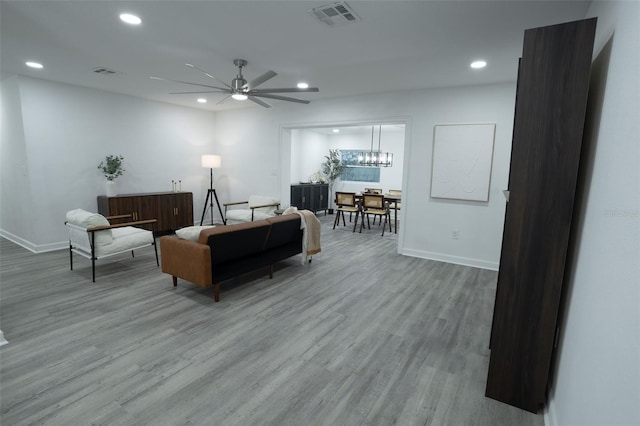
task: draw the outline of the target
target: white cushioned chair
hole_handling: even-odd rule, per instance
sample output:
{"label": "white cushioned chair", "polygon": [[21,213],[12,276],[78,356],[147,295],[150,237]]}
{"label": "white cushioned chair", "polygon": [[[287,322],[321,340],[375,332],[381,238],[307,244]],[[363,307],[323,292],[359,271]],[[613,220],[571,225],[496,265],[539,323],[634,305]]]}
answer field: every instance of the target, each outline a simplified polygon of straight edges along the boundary
{"label": "white cushioned chair", "polygon": [[[102,258],[130,251],[133,258],[133,250],[149,246],[154,246],[156,262],[159,267],[158,253],[155,241],[155,233],[156,219],[120,223],[112,225],[109,220],[121,220],[130,219],[132,215],[122,215],[106,217],[96,213],[92,213],[82,209],[67,211],[65,224],[69,233],[70,269],[73,270],[73,252],[92,260],[92,279],[95,283],[95,261]],[[151,226],[152,230],[147,230],[139,227],[145,225]]]}
{"label": "white cushioned chair", "polygon": [[[280,205],[279,201],[270,196],[250,195],[248,201],[243,201],[224,203],[226,222],[230,221],[235,223],[244,222],[250,222],[256,220],[261,220],[275,216],[275,211]],[[237,206],[243,206],[247,205],[242,208],[234,208]]]}

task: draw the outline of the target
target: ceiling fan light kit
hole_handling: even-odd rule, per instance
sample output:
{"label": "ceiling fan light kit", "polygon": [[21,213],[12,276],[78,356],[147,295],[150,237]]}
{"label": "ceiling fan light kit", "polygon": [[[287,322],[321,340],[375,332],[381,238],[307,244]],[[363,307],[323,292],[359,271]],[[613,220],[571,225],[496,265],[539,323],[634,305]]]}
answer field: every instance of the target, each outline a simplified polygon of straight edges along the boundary
{"label": "ceiling fan light kit", "polygon": [[174,92],[171,94],[187,94],[218,93],[229,95],[217,103],[222,103],[230,97],[236,100],[243,101],[247,99],[266,108],[271,108],[270,104],[259,98],[265,98],[305,104],[309,104],[311,101],[284,96],[276,95],[273,93],[290,93],[319,92],[319,88],[309,87],[258,89],[256,87],[276,76],[278,74],[271,70],[266,72],[249,82],[243,77],[242,70],[248,63],[245,59],[235,59],[233,62],[238,69],[237,76],[232,80],[231,85],[228,84],[209,73],[192,64],[185,64],[185,65],[198,71],[204,75],[223,84],[225,87],[209,85],[178,80],[174,80],[152,77],[153,79],[170,81],[209,88],[214,90],[205,90],[186,92]]}

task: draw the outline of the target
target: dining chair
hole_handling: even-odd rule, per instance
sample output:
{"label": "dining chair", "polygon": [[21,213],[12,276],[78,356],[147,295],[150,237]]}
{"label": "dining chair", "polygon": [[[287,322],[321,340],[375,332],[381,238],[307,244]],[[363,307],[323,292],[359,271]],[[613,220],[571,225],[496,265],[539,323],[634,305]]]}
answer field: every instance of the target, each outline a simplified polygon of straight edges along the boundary
{"label": "dining chair", "polygon": [[364,191],[364,193],[377,194],[383,194],[383,192],[382,188],[365,188]]}
{"label": "dining chair", "polygon": [[[365,188],[364,191],[364,193],[375,194],[383,194],[383,189],[381,188]],[[376,218],[374,215],[374,226]]]}
{"label": "dining chair", "polygon": [[337,206],[333,229],[334,229],[339,222],[342,216],[343,225],[346,226],[345,218],[344,217],[344,213],[347,212],[350,214],[350,222],[351,220],[351,216],[354,212],[356,215],[353,231],[354,232],[357,225],[359,213],[359,208],[356,201],[355,193],[349,192],[336,192],[336,206]]}
{"label": "dining chair", "polygon": [[384,216],[384,222],[381,236],[383,236],[388,222],[390,232],[392,231],[391,226],[391,221],[388,203],[385,200],[383,195],[377,194],[368,194],[364,193],[362,200],[362,220],[360,228],[361,233],[364,225],[365,214],[366,215],[368,227],[370,230],[369,215],[374,215],[374,225],[375,223],[375,217],[379,217],[381,223]]}
{"label": "dining chair", "polygon": [[[389,195],[401,197],[402,195],[402,191],[400,190],[396,190],[390,189],[388,192]],[[394,208],[394,207],[400,210],[401,206],[401,202],[397,201],[390,201],[390,208]]]}

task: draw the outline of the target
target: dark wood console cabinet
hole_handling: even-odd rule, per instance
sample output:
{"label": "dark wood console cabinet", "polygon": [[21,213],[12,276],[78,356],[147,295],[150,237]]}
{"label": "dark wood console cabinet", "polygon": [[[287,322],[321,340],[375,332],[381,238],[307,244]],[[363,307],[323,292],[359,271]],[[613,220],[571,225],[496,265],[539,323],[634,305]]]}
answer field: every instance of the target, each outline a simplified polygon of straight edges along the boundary
{"label": "dark wood console cabinet", "polygon": [[321,210],[324,210],[326,215],[328,207],[329,196],[328,193],[328,183],[322,184],[297,184],[291,185],[291,206],[295,206],[299,209],[305,209],[310,210],[316,213]]}
{"label": "dark wood console cabinet", "polygon": [[490,344],[491,349],[486,392],[486,396],[535,413],[545,404],[561,299],[581,151],[596,22],[595,18],[525,31],[523,53],[520,63],[517,89],[509,181],[509,197],[507,205]]}
{"label": "dark wood console cabinet", "polygon": [[158,233],[167,233],[180,228],[193,225],[193,194],[189,192],[164,192],[156,193],[125,194],[111,197],[103,196],[97,196],[98,212],[105,216],[125,214],[131,214],[133,220],[158,219],[156,229]]}

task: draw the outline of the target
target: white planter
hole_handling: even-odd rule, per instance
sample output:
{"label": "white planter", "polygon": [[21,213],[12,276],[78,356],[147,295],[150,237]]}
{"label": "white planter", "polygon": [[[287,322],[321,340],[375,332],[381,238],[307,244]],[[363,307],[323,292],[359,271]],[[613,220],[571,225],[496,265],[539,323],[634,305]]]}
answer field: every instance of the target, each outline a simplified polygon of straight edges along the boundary
{"label": "white planter", "polygon": [[109,196],[115,196],[117,195],[117,191],[116,182],[107,180],[106,183],[106,195]]}

